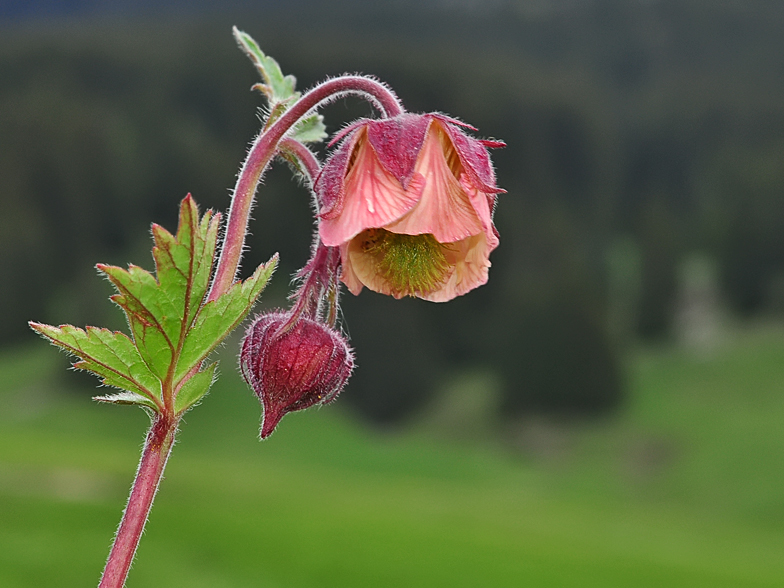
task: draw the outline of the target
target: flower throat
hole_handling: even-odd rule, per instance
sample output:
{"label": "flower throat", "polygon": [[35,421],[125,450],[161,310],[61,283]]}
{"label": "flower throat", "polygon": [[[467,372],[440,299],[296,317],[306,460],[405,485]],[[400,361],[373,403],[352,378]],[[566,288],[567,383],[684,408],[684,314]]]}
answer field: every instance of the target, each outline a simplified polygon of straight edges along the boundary
{"label": "flower throat", "polygon": [[411,235],[394,233],[383,229],[368,229],[359,235],[361,250],[373,258],[378,272],[391,286],[393,294],[397,297],[423,295],[430,293],[442,285],[449,276],[450,265],[445,256],[449,246],[438,242],[432,234]]}

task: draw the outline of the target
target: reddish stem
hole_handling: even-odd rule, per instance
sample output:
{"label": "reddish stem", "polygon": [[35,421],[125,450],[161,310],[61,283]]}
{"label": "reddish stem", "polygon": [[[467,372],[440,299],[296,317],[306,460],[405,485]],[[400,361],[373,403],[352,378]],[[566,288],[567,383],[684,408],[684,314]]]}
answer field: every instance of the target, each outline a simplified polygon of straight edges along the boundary
{"label": "reddish stem", "polygon": [[[328,247],[323,244],[316,233],[311,258],[307,263],[298,273],[296,277],[302,280],[301,284],[290,298],[296,301],[291,311],[292,319],[296,320],[303,312],[308,318],[316,319],[319,312],[325,310],[319,307],[326,293],[335,286],[340,265],[340,255],[338,247]],[[330,301],[330,308],[326,309],[328,317],[332,315]],[[324,319],[329,321],[329,317]]]}
{"label": "reddish stem", "polygon": [[288,138],[284,138],[280,143],[280,150],[288,152],[298,160],[306,174],[311,186],[320,172],[321,167],[319,162],[309,148],[298,141]]}
{"label": "reddish stem", "polygon": [[[303,313],[313,320],[323,313],[322,319],[328,324],[334,325],[337,311],[337,280],[340,264],[340,254],[338,248],[325,246],[321,241],[317,230],[314,235],[314,241],[311,258],[302,270],[298,271],[297,278],[302,280],[300,286],[290,298],[297,301],[291,311],[291,323],[295,322]],[[280,150],[296,158],[308,177],[312,186],[321,169],[320,163],[313,153],[303,144],[290,138],[284,138],[280,144]],[[318,214],[318,201],[314,198],[314,207]],[[322,308],[321,302],[327,300],[326,308]]]}
{"label": "reddish stem", "polygon": [[179,419],[157,414],[154,418],[146,439],[141,459],[132,490],[98,588],[119,588],[123,587],[155,496],[174,442]]}
{"label": "reddish stem", "polygon": [[240,172],[233,196],[228,218],[226,231],[208,301],[215,300],[228,290],[234,282],[241,257],[251,208],[256,189],[264,171],[275,154],[284,135],[303,117],[324,103],[349,94],[359,95],[371,101],[386,116],[395,116],[402,113],[403,109],[394,94],[384,85],[370,78],[358,76],[342,76],[322,83],[305,94],[266,131],[259,135],[252,146]]}

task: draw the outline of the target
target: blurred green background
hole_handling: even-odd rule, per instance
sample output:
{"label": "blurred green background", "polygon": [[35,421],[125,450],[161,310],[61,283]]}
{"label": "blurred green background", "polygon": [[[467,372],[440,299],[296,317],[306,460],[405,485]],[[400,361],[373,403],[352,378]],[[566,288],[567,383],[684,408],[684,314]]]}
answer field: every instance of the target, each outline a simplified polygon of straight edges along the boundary
{"label": "blurred green background", "polygon": [[[220,351],[222,377],[202,406],[188,415],[130,577],[128,586],[576,586],[782,586],[784,577],[784,6],[777,2],[585,0],[410,2],[226,2],[220,10],[196,1],[126,3],[41,0],[0,6],[0,441],[0,585],[12,587],[95,585],[130,486],[146,424],[142,411],[91,404],[96,381],[66,369],[69,361],[29,333],[26,320],[125,327],[121,313],[106,300],[112,288],[95,274],[95,262],[150,266],[149,223],[175,228],[177,203],[189,191],[202,206],[225,210],[239,163],[258,127],[255,72],[230,38],[231,24],[246,29],[305,89],[327,76],[360,70],[388,81],[411,111],[446,111],[509,143],[493,155],[503,195],[495,218],[502,238],[487,285],[446,305],[369,294],[343,296],[344,325],[357,352],[358,369],[337,404],[286,417],[272,439],[258,443],[259,405],[236,373],[237,337]],[[254,216],[246,272],[279,250],[282,264],[262,300],[266,309],[284,305],[291,274],[307,260],[312,224],[307,191],[279,164],[267,175]],[[348,98],[324,110],[330,132],[371,109]]]}

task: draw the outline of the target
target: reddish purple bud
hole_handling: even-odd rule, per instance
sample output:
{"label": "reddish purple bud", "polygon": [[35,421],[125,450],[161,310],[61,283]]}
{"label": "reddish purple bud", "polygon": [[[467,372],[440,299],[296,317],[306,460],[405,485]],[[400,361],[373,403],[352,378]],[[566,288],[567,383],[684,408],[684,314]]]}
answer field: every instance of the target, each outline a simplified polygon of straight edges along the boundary
{"label": "reddish purple bud", "polygon": [[335,399],[344,386],[354,366],[352,353],[345,340],[339,333],[325,325],[308,318],[301,317],[293,321],[291,315],[284,313],[271,313],[258,316],[248,329],[241,348],[240,365],[243,377],[259,398],[263,409],[261,432],[262,439],[269,436],[285,414],[319,404],[326,404]]}

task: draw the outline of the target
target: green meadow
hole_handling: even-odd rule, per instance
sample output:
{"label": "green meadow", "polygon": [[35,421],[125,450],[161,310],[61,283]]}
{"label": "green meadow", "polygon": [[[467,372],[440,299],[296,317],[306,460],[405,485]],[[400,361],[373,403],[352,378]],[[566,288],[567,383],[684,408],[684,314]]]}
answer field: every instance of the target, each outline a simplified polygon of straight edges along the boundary
{"label": "green meadow", "polygon": [[[784,329],[759,327],[731,334],[714,351],[697,353],[674,347],[633,351],[626,367],[630,396],[618,414],[595,421],[532,420],[515,425],[487,422],[486,429],[504,431],[490,437],[469,417],[440,420],[436,409],[403,432],[378,432],[359,424],[339,405],[287,416],[269,441],[257,441],[259,405],[237,376],[231,356],[224,352],[222,377],[204,403],[186,417],[127,586],[248,587],[637,587],[772,587],[784,584]],[[2,354],[0,366],[0,587],[95,586],[134,473],[148,417],[137,408],[96,405],[87,399],[84,377],[62,373],[64,357],[42,343]],[[474,374],[444,385],[445,398],[492,397],[493,379]]]}

